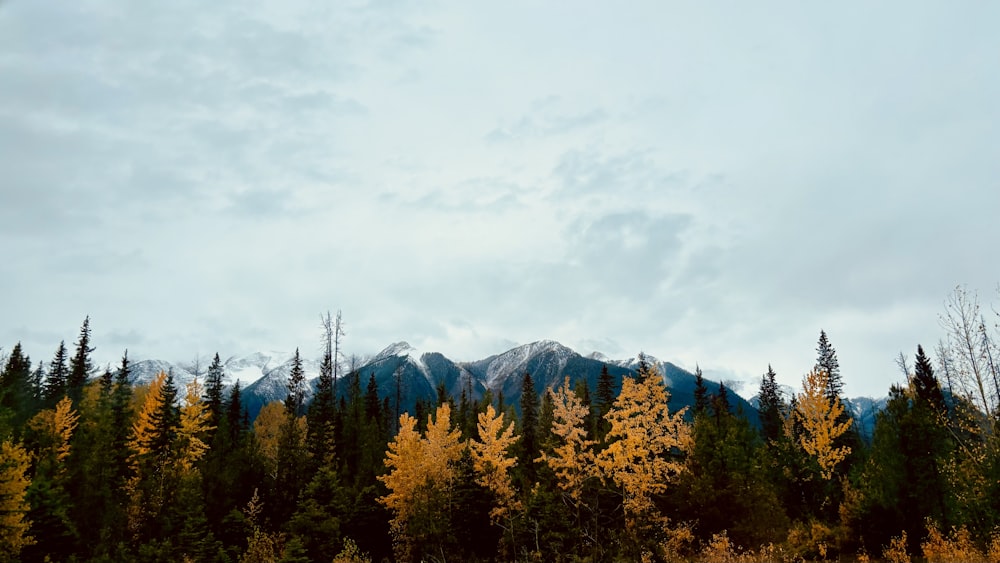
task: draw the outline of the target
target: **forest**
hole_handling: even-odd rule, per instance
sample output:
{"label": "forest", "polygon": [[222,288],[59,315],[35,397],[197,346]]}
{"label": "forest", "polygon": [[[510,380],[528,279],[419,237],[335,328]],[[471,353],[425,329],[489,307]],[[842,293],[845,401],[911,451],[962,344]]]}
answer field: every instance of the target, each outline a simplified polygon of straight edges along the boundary
{"label": "forest", "polygon": [[835,347],[825,332],[820,332],[814,365],[804,367],[799,391],[783,393],[770,366],[760,379],[757,417],[733,407],[725,387],[711,393],[699,374],[693,406],[672,412],[666,404],[670,391],[654,365],[641,361],[635,375],[616,383],[605,369],[593,390],[583,380],[536,393],[531,373],[524,373],[518,410],[499,396],[449,396],[442,387],[435,401],[421,401],[412,412],[398,412],[391,397],[380,396],[372,375],[340,369],[338,330],[327,322],[321,370],[313,399],[305,402],[305,378],[297,351],[285,399],[267,404],[251,422],[241,403],[239,382],[227,389],[218,353],[202,380],[179,387],[167,372],[145,385],[131,385],[128,351],[114,369],[94,370],[90,319],[85,319],[72,349],[60,342],[50,362],[34,362],[18,342],[4,355],[0,375],[0,561],[356,562],[361,561],[1000,561],[1000,364],[996,324],[983,313],[976,295],[958,287],[945,303],[940,340],[930,352],[915,342],[913,362],[900,352],[900,383],[892,385],[871,437],[862,434],[844,405],[844,384]]}

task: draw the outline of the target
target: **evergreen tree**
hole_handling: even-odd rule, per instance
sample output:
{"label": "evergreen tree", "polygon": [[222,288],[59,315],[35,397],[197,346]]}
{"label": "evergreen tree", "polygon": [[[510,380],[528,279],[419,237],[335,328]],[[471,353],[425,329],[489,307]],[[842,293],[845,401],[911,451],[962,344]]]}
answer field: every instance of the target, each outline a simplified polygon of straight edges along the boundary
{"label": "evergreen tree", "polygon": [[943,393],[930,361],[925,354],[922,346],[918,345],[915,366],[913,381],[916,397],[925,403],[935,412],[946,415],[947,409]]}
{"label": "evergreen tree", "polygon": [[779,439],[783,429],[783,414],[785,407],[776,379],[776,374],[769,364],[767,373],[763,375],[758,398],[758,409],[760,417],[762,433],[765,440],[769,442]]}
{"label": "evergreen tree", "polygon": [[331,460],[335,450],[334,437],[334,422],[336,415],[335,392],[333,381],[333,355],[332,345],[328,338],[327,347],[322,360],[318,379],[316,392],[309,407],[308,418],[308,449],[314,464],[322,464],[327,463]]}
{"label": "evergreen tree", "polygon": [[67,350],[64,341],[61,341],[59,346],[50,364],[45,385],[44,399],[47,406],[54,406],[57,401],[67,392],[67,385],[69,373],[67,365]]}
{"label": "evergreen tree", "polygon": [[817,350],[818,357],[817,358],[816,369],[827,372],[828,382],[826,392],[827,397],[831,400],[835,398],[842,398],[843,388],[843,383],[840,371],[839,363],[835,350],[829,341],[825,331],[821,330]]}
{"label": "evergreen tree", "polygon": [[211,418],[213,424],[218,425],[222,417],[224,387],[223,378],[224,372],[221,360],[219,355],[216,351],[212,362],[208,369],[205,388],[205,399]]}
{"label": "evergreen tree", "polygon": [[598,443],[602,442],[610,429],[610,425],[605,418],[612,406],[615,398],[614,391],[614,382],[608,368],[607,364],[603,364],[598,380],[595,401],[596,407],[597,431],[595,439]]}
{"label": "evergreen tree", "polygon": [[539,413],[539,397],[530,373],[523,374],[520,400],[521,412],[521,427],[519,433],[521,437],[518,449],[518,464],[524,488],[528,488],[535,480],[535,461],[540,452],[538,439],[539,431],[538,419]]}
{"label": "evergreen tree", "polygon": [[695,378],[694,401],[694,416],[707,414],[710,401],[707,388],[704,382],[702,370],[696,364]]}
{"label": "evergreen tree", "polygon": [[84,386],[93,370],[90,354],[95,350],[90,345],[91,332],[88,315],[82,325],[74,356],[70,360],[67,381],[67,390],[70,397],[76,405],[81,400]]}
{"label": "evergreen tree", "polygon": [[[31,384],[31,359],[23,353],[21,345],[19,341],[12,350],[0,374],[0,419],[5,418],[4,411],[9,419],[9,424],[15,429],[19,431],[23,425],[31,415],[31,406],[33,394]],[[3,430],[3,421],[0,420],[0,430]]]}
{"label": "evergreen tree", "polygon": [[717,394],[713,395],[712,400],[712,404],[714,415],[717,421],[724,415],[728,415],[731,414],[731,406],[728,397],[728,392],[724,384],[720,383]]}
{"label": "evergreen tree", "polygon": [[298,348],[296,349],[288,381],[288,393],[285,402],[286,409],[290,417],[295,418],[301,415],[305,396],[305,377]]}
{"label": "evergreen tree", "polygon": [[236,444],[240,442],[242,435],[247,429],[244,423],[245,417],[245,412],[242,406],[241,393],[241,384],[238,379],[231,389],[228,401],[226,407],[226,415],[227,427],[231,435],[231,443]]}

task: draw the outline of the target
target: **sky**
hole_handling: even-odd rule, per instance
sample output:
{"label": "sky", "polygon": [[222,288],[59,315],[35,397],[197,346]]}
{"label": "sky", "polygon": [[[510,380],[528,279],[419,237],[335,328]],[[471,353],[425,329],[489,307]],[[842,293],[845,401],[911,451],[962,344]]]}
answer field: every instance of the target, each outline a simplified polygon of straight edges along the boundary
{"label": "sky", "polygon": [[945,335],[938,318],[950,293],[960,284],[978,293],[986,308],[998,301],[997,216],[1000,206],[1000,4],[992,2],[441,2],[239,1],[3,0],[0,7],[0,342],[7,353],[19,340],[33,359],[50,360],[61,339],[72,345],[89,314],[97,364],[115,363],[121,355],[177,361],[276,350],[320,354],[320,313],[343,311],[346,352],[365,356],[399,340],[459,360],[479,359],[534,340],[554,339],[578,351],[625,358],[642,351],[718,378],[747,382],[742,394],[751,395],[770,363],[782,383],[796,387],[815,361],[818,332],[825,330],[837,351],[847,394],[881,396],[902,377],[893,360]]}

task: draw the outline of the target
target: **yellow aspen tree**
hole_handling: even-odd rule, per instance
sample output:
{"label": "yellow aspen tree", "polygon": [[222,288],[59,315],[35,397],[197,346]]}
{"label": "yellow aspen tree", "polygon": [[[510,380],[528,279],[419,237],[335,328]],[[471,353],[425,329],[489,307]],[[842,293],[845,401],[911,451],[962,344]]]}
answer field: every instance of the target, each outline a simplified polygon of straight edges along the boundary
{"label": "yellow aspen tree", "polygon": [[425,452],[424,456],[425,474],[428,481],[435,485],[450,488],[455,475],[455,466],[462,454],[461,432],[457,429],[451,431],[450,408],[449,403],[444,403],[437,408],[434,419],[428,422],[424,442]]}
{"label": "yellow aspen tree", "polygon": [[389,493],[378,500],[394,514],[390,526],[392,534],[397,543],[402,542],[406,532],[406,524],[410,517],[414,508],[413,500],[417,489],[424,482],[422,473],[424,450],[420,435],[415,429],[417,420],[405,412],[399,418],[399,431],[388,447],[384,464],[390,472],[377,478],[386,485]]}
{"label": "yellow aspen tree", "polygon": [[204,454],[208,450],[208,446],[201,438],[215,427],[210,424],[210,414],[208,405],[202,400],[203,387],[196,379],[186,385],[186,393],[183,406],[180,411],[180,424],[177,435],[178,453],[178,462],[183,472],[189,472],[193,469],[194,465]]}
{"label": "yellow aspen tree", "polygon": [[453,483],[456,475],[455,466],[461,456],[464,447],[460,440],[460,430],[451,430],[449,403],[443,403],[437,410],[433,419],[429,420],[423,439],[415,429],[416,420],[406,414],[400,416],[400,430],[387,449],[385,465],[391,472],[379,477],[389,490],[389,494],[378,500],[395,514],[390,523],[397,560],[411,560],[419,557],[415,550],[419,544],[446,536],[450,532],[447,528]]}
{"label": "yellow aspen tree", "polygon": [[807,454],[815,458],[820,468],[820,474],[825,481],[831,479],[836,465],[842,461],[850,454],[851,450],[848,446],[835,447],[835,441],[850,428],[850,421],[836,422],[845,410],[838,397],[831,399],[826,392],[829,376],[824,370],[814,369],[803,378],[803,392],[798,396],[797,405],[793,415],[802,428],[799,443]]}
{"label": "yellow aspen tree", "polygon": [[497,413],[493,406],[488,405],[486,412],[478,414],[478,440],[472,440],[470,444],[478,484],[492,491],[497,500],[497,505],[492,508],[490,514],[495,524],[512,511],[517,509],[517,504],[509,470],[516,465],[516,458],[508,452],[517,439],[514,433],[514,425],[510,422],[505,423],[503,413]]}
{"label": "yellow aspen tree", "polygon": [[30,456],[22,446],[8,439],[0,443],[0,561],[16,561],[22,548],[34,544],[35,540],[28,533],[31,524],[27,517],[29,505],[25,497],[32,480],[26,475],[30,465]]}
{"label": "yellow aspen tree", "polygon": [[582,501],[583,489],[586,480],[597,475],[593,446],[596,442],[588,439],[584,425],[589,410],[571,389],[568,376],[561,387],[552,393],[553,411],[552,433],[557,440],[551,456],[544,451],[538,460],[547,464],[553,471],[558,480],[558,485],[569,497],[574,505],[578,507]]}
{"label": "yellow aspen tree", "polygon": [[623,493],[623,505],[627,527],[638,537],[637,524],[644,521],[652,525],[662,521],[655,508],[653,497],[665,492],[670,481],[684,469],[684,464],[673,455],[689,451],[691,443],[691,429],[683,419],[685,408],[671,415],[668,406],[668,394],[661,375],[655,367],[647,367],[635,378],[624,378],[620,394],[606,416],[611,428],[606,438],[610,445],[597,457],[597,463],[603,474],[621,488]]}

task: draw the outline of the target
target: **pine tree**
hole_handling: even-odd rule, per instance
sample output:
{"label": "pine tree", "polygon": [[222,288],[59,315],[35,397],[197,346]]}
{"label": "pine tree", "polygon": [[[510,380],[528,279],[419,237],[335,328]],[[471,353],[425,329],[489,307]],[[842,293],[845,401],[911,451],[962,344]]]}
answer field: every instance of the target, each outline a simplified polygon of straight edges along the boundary
{"label": "pine tree", "polygon": [[723,416],[731,414],[731,406],[728,397],[728,392],[724,384],[720,383],[718,393],[712,396],[712,404],[714,415],[717,421]]}
{"label": "pine tree", "polygon": [[67,391],[67,385],[69,372],[67,365],[67,350],[64,341],[61,341],[59,346],[50,364],[45,385],[45,391],[44,396],[46,404],[53,406]]}
{"label": "pine tree", "polygon": [[758,407],[764,439],[769,442],[776,440],[781,436],[783,425],[783,413],[785,406],[776,381],[776,374],[769,364],[767,373],[763,375],[758,398]]}
{"label": "pine tree", "polygon": [[336,446],[335,441],[336,432],[335,421],[337,417],[336,392],[336,372],[339,361],[339,344],[343,331],[341,323],[341,315],[339,311],[335,322],[328,311],[325,316],[321,316],[324,338],[324,351],[318,379],[316,392],[309,407],[308,418],[308,450],[314,465],[330,463],[334,456]]}
{"label": "pine tree", "polygon": [[296,348],[291,370],[288,381],[288,393],[285,403],[286,410],[289,416],[294,419],[301,415],[305,396],[305,378],[301,360],[298,348]]}
{"label": "pine tree", "polygon": [[527,372],[523,375],[520,400],[521,414],[520,440],[518,450],[518,465],[520,469],[522,484],[526,487],[535,481],[535,460],[539,454],[538,432],[539,398],[531,375]]}
{"label": "pine tree", "polygon": [[[32,391],[30,380],[31,376],[31,359],[23,353],[21,345],[19,341],[12,350],[0,374],[0,418],[4,417],[2,412],[7,411],[11,426],[18,431],[31,415]],[[3,430],[2,420],[0,420],[0,430]]]}
{"label": "pine tree", "polygon": [[208,369],[205,390],[205,400],[212,423],[219,426],[222,417],[224,386],[223,378],[224,370],[219,354],[216,351],[213,360]]}
{"label": "pine tree", "polygon": [[918,345],[913,382],[916,396],[919,400],[923,401],[932,408],[934,412],[941,414],[947,414],[947,408],[942,390],[936,377],[930,361],[925,354],[922,346]]}
{"label": "pine tree", "polygon": [[234,445],[240,443],[243,434],[247,429],[243,423],[245,413],[242,406],[241,393],[241,385],[238,379],[231,389],[228,402],[226,406],[226,416],[227,426],[231,435],[231,441]]}
{"label": "pine tree", "polygon": [[695,377],[694,402],[694,414],[695,416],[707,414],[709,405],[709,400],[708,391],[704,381],[702,370],[696,365]]}
{"label": "pine tree", "polygon": [[595,436],[596,442],[602,442],[610,429],[610,426],[605,417],[612,406],[615,398],[614,391],[614,382],[608,368],[607,364],[603,364],[598,380],[595,403],[597,408],[596,414],[597,422],[596,421],[597,431]]}
{"label": "pine tree", "polygon": [[88,315],[82,325],[74,356],[70,360],[67,381],[67,390],[70,397],[75,403],[79,403],[82,397],[83,389],[93,369],[90,353],[96,349],[90,346],[91,331]]}
{"label": "pine tree", "polygon": [[821,330],[817,350],[818,357],[817,358],[816,369],[827,372],[828,381],[825,393],[830,400],[842,397],[843,389],[843,383],[840,372],[839,363],[835,350],[829,341],[825,331]]}

